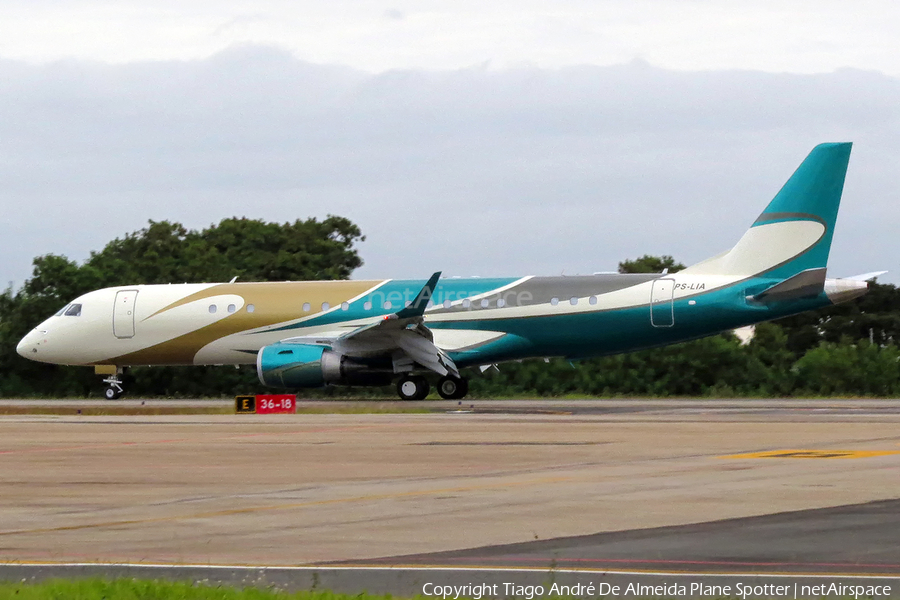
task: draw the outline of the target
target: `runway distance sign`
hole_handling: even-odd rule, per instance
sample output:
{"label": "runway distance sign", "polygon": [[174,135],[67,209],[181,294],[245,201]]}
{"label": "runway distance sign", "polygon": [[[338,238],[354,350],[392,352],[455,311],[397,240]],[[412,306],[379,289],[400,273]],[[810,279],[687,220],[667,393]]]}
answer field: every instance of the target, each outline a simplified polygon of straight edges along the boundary
{"label": "runway distance sign", "polygon": [[270,394],[266,395],[249,395],[237,396],[235,399],[235,412],[239,414],[292,414],[296,413],[296,395],[292,394]]}

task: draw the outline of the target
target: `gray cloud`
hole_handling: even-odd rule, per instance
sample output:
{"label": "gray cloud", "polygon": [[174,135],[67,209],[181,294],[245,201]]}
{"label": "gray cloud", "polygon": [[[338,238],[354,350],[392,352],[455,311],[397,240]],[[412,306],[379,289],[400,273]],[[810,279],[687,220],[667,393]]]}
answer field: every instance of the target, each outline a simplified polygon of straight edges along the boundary
{"label": "gray cloud", "polygon": [[897,251],[900,80],[874,72],[843,70],[821,75],[774,74],[742,71],[672,72],[638,62],[612,67],[525,68],[500,70],[394,71],[373,75],[343,67],[310,65],[276,49],[248,45],[199,61],[135,63],[117,66],[72,60],[43,65],[0,61],[0,233],[3,237],[2,281],[25,279],[32,256],[54,251],[80,260],[112,238],[142,227],[148,219],[172,219],[197,228],[235,214],[281,221],[336,213],[354,219],[369,237],[361,249],[366,264],[356,276],[424,276],[437,269],[461,275],[586,273],[614,269],[619,260],[645,253],[667,253],[691,263],[731,246],[811,148],[820,141],[856,141],[831,262],[834,275],[890,268],[900,278]]}

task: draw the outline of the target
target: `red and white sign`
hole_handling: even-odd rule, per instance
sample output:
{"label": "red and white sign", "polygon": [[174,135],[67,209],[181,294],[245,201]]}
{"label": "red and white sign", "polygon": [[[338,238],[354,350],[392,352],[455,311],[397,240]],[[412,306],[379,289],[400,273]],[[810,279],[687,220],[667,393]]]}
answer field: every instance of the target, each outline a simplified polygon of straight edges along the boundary
{"label": "red and white sign", "polygon": [[292,394],[284,394],[280,395],[256,395],[256,414],[277,414],[286,413],[291,414],[296,413],[296,395]]}

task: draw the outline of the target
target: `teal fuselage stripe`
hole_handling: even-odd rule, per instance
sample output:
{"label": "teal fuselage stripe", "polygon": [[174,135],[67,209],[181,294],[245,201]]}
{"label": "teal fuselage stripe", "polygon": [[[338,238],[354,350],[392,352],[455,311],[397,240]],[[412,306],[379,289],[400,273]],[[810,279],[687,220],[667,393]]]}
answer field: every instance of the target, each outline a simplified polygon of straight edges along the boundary
{"label": "teal fuselage stripe", "polygon": [[765,288],[772,281],[759,279],[745,282],[672,302],[673,325],[669,327],[655,327],[651,322],[649,304],[618,309],[569,314],[470,321],[427,323],[433,329],[473,329],[504,332],[510,335],[471,350],[448,353],[460,367],[538,356],[563,356],[577,358],[606,355],[665,345],[699,338],[731,329],[831,305],[824,293],[816,297],[769,305],[753,305],[746,300],[748,289]]}
{"label": "teal fuselage stripe", "polygon": [[[532,316],[502,317],[503,309],[491,308],[493,318],[475,319],[468,318],[481,309],[477,300],[470,309],[455,313],[467,318],[456,320],[434,320],[425,315],[426,325],[433,330],[478,330],[505,333],[501,338],[467,350],[448,352],[460,367],[538,356],[584,357],[605,355],[664,345],[698,338],[731,329],[830,305],[824,292],[817,297],[763,305],[746,299],[777,283],[779,277],[753,277],[728,286],[673,301],[670,312],[664,302],[661,315],[672,315],[672,326],[658,327],[652,324],[649,297],[645,303],[624,308],[565,313],[563,307],[555,308],[547,304],[533,304],[534,310],[543,312]],[[278,329],[302,334],[305,328],[396,314],[407,298],[412,301],[425,284],[425,280],[398,280],[391,281],[351,303],[348,310],[337,310]],[[505,288],[521,278],[443,279],[435,289],[434,305],[479,295],[490,297],[499,288]],[[566,285],[568,278],[560,277],[557,289],[563,305],[567,302]],[[391,308],[383,308],[383,301],[391,301]],[[373,305],[368,311],[364,307],[369,301]]]}

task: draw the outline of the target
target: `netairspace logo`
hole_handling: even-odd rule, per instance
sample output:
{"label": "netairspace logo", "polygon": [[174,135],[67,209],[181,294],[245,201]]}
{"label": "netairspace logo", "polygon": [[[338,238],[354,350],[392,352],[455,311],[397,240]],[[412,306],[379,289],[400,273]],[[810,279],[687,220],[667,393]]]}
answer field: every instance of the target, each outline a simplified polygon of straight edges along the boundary
{"label": "netairspace logo", "polygon": [[811,598],[834,597],[859,599],[889,597],[893,589],[886,585],[853,585],[834,582],[811,585],[797,583],[789,584],[746,584],[710,585],[698,582],[649,584],[631,583],[624,585],[613,585],[609,583],[563,585],[556,583],[545,585],[524,585],[505,582],[496,584],[472,583],[461,585],[441,585],[427,582],[422,589],[423,595],[440,597],[446,600],[501,598],[518,598],[529,600],[546,597],[585,597],[608,596],[638,597],[657,596],[682,597],[737,597],[745,600],[751,598]]}

